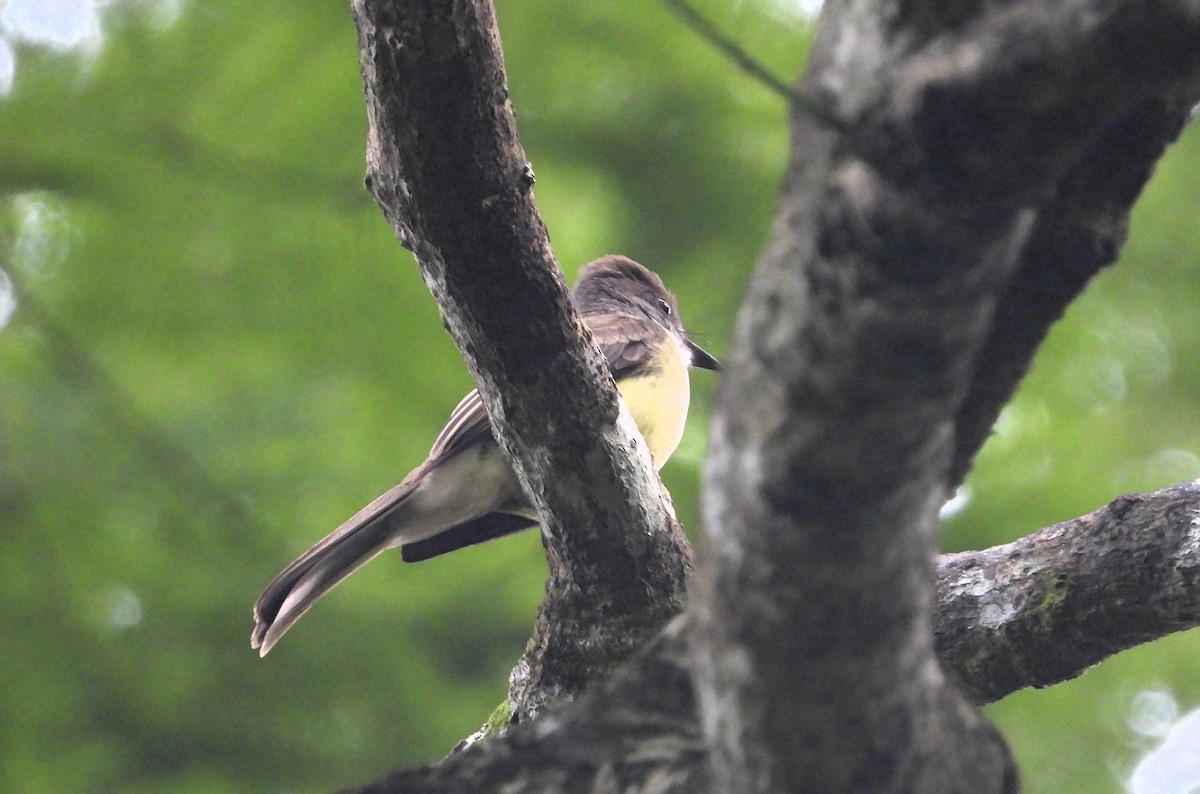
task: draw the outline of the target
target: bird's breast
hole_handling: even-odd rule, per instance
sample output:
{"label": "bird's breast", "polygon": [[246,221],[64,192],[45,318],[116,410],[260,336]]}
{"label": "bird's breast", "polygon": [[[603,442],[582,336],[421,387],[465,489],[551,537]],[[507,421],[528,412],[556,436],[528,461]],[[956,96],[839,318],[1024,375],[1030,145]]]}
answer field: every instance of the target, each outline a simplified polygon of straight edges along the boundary
{"label": "bird's breast", "polygon": [[678,446],[683,436],[690,398],[688,371],[688,352],[672,337],[656,354],[651,362],[642,371],[618,381],[618,387],[634,420],[647,443],[656,470],[660,470]]}

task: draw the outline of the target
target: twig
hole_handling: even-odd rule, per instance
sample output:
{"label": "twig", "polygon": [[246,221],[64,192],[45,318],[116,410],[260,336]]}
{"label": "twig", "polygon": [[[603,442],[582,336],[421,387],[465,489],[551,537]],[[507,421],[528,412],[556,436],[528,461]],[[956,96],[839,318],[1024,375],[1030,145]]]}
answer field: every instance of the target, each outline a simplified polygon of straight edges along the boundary
{"label": "twig", "polygon": [[723,35],[712,21],[706,18],[684,0],[664,0],[665,5],[672,10],[700,37],[725,55],[743,71],[785,99],[795,108],[807,112],[841,132],[847,132],[847,127],[842,120],[834,116],[811,96],[794,88],[774,75],[764,65],[732,39]]}

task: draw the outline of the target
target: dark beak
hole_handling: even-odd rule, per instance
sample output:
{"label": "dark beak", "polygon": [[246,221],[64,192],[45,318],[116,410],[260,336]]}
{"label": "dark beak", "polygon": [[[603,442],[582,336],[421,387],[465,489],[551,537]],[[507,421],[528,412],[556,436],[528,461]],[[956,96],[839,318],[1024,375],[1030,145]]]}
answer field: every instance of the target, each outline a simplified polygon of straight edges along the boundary
{"label": "dark beak", "polygon": [[715,371],[720,371],[721,367],[720,362],[714,357],[690,339],[684,339],[685,343],[691,354],[691,365],[695,367]]}

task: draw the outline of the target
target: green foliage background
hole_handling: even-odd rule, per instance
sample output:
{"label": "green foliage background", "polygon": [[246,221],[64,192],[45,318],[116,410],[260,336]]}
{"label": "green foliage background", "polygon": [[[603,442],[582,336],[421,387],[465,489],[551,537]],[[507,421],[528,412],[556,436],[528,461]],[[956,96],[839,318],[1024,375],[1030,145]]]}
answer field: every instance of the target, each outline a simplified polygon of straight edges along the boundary
{"label": "green foliage background", "polygon": [[[277,569],[416,464],[469,380],[414,267],[362,187],[365,124],[352,23],[345,3],[266,4],[239,0],[187,5],[174,25],[158,28],[146,21],[146,4],[124,3],[104,12],[105,46],[91,59],[19,47],[14,91],[0,105],[0,264],[16,284],[18,307],[0,339],[0,791],[244,792],[326,790],[375,778],[395,765],[434,761],[481,722],[501,696],[539,601],[545,567],[535,532],[412,567],[387,554],[325,600],[263,661],[248,649],[251,603]],[[556,251],[569,275],[601,252],[623,251],[657,268],[680,296],[688,326],[716,353],[724,352],[743,286],[765,240],[788,143],[783,102],[696,38],[659,4],[508,1],[499,5],[513,97]],[[1200,246],[1200,135],[1193,128],[1169,154],[1139,206],[1124,257],[1061,322],[970,479],[966,507],[946,523],[948,548],[991,545],[1093,509],[1119,494],[1200,476],[1200,296],[1194,266]],[[1166,690],[1184,710],[1200,704],[1199,638],[1190,632],[1123,654],[1065,686],[1013,696],[989,709],[1016,749],[1029,792],[1115,792],[1150,739],[1129,729],[1141,691]],[[703,3],[703,8],[776,73],[790,79],[802,66],[811,29],[785,2]],[[698,374],[696,408],[684,445],[664,476],[693,528],[711,378]]]}

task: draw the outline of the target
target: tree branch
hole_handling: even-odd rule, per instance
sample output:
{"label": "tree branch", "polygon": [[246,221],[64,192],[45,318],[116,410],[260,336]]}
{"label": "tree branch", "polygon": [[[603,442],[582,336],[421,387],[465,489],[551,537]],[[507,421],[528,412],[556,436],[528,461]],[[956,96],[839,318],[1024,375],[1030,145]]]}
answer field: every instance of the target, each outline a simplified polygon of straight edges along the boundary
{"label": "tree branch", "polygon": [[1184,129],[1200,90],[1194,84],[1182,83],[1161,96],[1147,97],[1101,131],[1070,171],[1064,175],[1053,196],[1040,207],[1034,227],[1014,275],[1002,295],[968,393],[958,413],[955,432],[956,448],[949,479],[954,488],[965,479],[974,457],[987,439],[1002,407],[1009,401],[1047,332],[1099,271],[1113,262],[1124,243],[1132,205],[1164,151]]}
{"label": "tree branch", "polygon": [[1070,679],[1115,653],[1200,624],[1200,480],[1141,495],[1127,495],[1088,515],[1043,529],[1011,544],[985,550],[944,556],[939,562],[937,645],[942,661],[955,670],[976,703],[992,702],[1024,687],[1044,687]]}
{"label": "tree branch", "polygon": [[529,718],[549,700],[573,697],[589,681],[618,663],[681,608],[691,559],[689,546],[628,412],[622,407],[600,352],[574,312],[532,197],[533,175],[517,137],[492,5],[484,0],[354,0],[354,10],[369,123],[367,182],[403,245],[410,248],[483,397],[495,434],[539,511],[551,570],[546,595],[526,656],[514,672],[512,689],[495,727]]}

